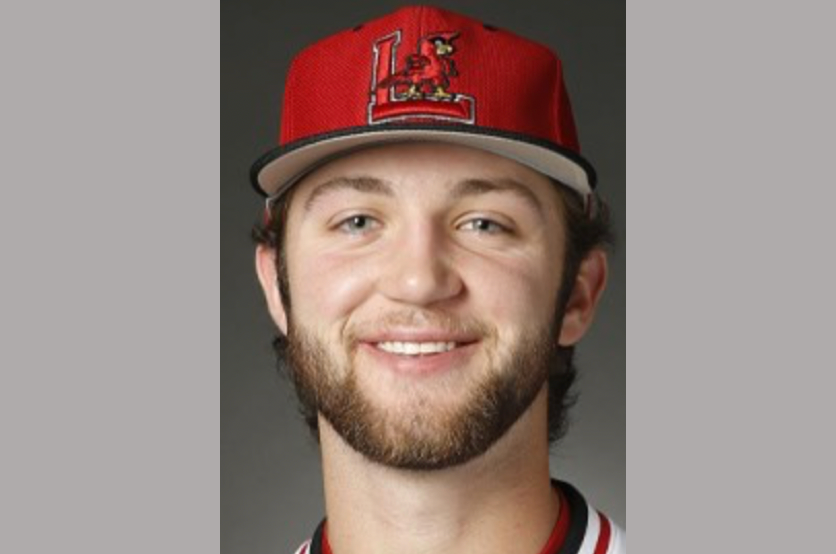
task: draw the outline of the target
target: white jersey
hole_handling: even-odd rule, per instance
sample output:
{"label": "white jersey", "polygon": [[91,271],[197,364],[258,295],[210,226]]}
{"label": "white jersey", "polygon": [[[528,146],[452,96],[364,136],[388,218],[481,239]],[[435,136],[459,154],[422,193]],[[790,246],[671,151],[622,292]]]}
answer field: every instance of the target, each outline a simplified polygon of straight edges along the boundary
{"label": "white jersey", "polygon": [[[574,487],[564,482],[554,481],[554,486],[558,489],[565,506],[548,543],[539,554],[626,554],[626,534],[606,516],[593,508]],[[302,544],[295,554],[332,554],[325,533],[325,522],[323,521],[311,539]]]}

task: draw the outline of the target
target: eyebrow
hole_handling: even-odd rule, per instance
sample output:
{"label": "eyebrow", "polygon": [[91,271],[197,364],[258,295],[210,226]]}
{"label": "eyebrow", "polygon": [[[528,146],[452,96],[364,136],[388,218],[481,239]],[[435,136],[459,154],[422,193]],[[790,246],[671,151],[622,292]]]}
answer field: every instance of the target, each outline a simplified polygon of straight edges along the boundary
{"label": "eyebrow", "polygon": [[395,196],[394,192],[389,184],[377,178],[361,176],[362,177],[340,177],[327,181],[316,188],[307,199],[304,205],[305,212],[309,212],[319,198],[339,190],[352,190],[364,193],[368,193],[391,197]]}
{"label": "eyebrow", "polygon": [[510,178],[494,179],[466,179],[455,184],[451,193],[452,198],[459,200],[468,197],[497,192],[504,193],[510,193],[522,200],[542,218],[546,218],[541,202],[528,186]]}
{"label": "eyebrow", "polygon": [[[545,215],[542,204],[535,194],[525,185],[511,178],[491,179],[472,178],[463,180],[454,184],[449,196],[455,200],[492,193],[510,193],[522,200],[543,219]],[[358,177],[338,177],[325,182],[317,187],[306,200],[304,206],[305,212],[309,212],[321,197],[340,190],[353,190],[359,192],[389,197],[396,197],[395,192],[389,183],[374,177],[360,176]]]}

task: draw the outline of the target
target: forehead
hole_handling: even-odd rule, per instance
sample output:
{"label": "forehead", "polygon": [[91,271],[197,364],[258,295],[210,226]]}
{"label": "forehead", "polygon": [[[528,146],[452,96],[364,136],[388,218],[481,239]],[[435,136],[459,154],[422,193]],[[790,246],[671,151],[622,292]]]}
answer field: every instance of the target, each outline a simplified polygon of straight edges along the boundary
{"label": "forehead", "polygon": [[[402,196],[415,198],[415,194],[428,195],[453,196],[465,189],[472,191],[481,187],[481,192],[526,192],[546,209],[550,205],[559,205],[559,195],[550,179],[518,162],[487,152],[457,145],[438,143],[400,143],[367,148],[327,163],[307,176],[296,185],[293,192],[293,205],[309,205],[313,197],[322,195],[330,189],[377,193],[394,197]],[[341,187],[332,185],[342,179],[367,180],[366,186]],[[387,184],[382,188],[375,181]],[[470,183],[470,187],[462,187],[463,183]]]}

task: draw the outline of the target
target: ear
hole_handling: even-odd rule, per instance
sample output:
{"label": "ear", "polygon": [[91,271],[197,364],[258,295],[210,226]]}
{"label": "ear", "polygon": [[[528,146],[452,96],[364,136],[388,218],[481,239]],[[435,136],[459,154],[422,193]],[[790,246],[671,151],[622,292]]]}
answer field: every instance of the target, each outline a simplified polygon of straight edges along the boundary
{"label": "ear", "polygon": [[256,252],[256,271],[265,296],[270,315],[282,333],[287,336],[287,319],[278,285],[278,280],[276,258],[276,251],[263,245],[258,245]]}
{"label": "ear", "polygon": [[582,262],[569,300],[565,312],[559,340],[560,345],[566,347],[574,345],[585,335],[592,323],[600,299],[605,288],[608,276],[608,266],[606,253],[600,249],[594,249]]}

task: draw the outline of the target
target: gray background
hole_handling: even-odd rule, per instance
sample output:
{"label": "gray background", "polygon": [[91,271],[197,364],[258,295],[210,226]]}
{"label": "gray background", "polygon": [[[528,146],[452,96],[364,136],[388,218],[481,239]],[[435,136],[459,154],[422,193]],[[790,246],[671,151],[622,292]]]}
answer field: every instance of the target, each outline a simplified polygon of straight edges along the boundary
{"label": "gray background", "polygon": [[[5,2],[1,8],[0,58],[3,68],[0,186],[0,244],[3,253],[0,321],[1,551],[19,553],[208,553],[218,548],[220,515],[224,553],[288,552],[277,547],[304,533],[287,513],[306,497],[282,493],[275,477],[282,440],[280,395],[242,397],[235,411],[233,387],[224,390],[224,510],[219,500],[219,329],[231,337],[234,324],[255,325],[252,349],[222,345],[224,372],[270,373],[257,307],[247,293],[230,299],[231,280],[240,275],[239,291],[251,288],[238,227],[253,217],[249,199],[219,201],[216,186],[244,190],[245,180],[231,146],[260,152],[262,138],[273,134],[261,113],[241,116],[241,100],[229,97],[233,85],[266,98],[252,82],[281,81],[281,75],[231,73],[231,50],[258,39],[224,18],[224,144],[219,126],[219,4],[202,0],[127,2],[80,0],[73,2]],[[836,49],[831,4],[816,2],[630,0],[627,13],[629,145],[631,180],[631,289],[629,385],[630,539],[632,551],[666,553],[827,551],[832,539],[834,485],[833,318],[833,100],[832,52]],[[596,95],[595,74],[624,74],[597,51],[599,41],[624,41],[623,28],[583,1],[557,4],[567,21],[546,17],[518,2],[505,20],[563,45],[564,57],[577,59],[581,45],[599,60],[598,68],[571,68],[572,88]],[[316,17],[288,11],[257,27],[277,41],[293,31],[296,18],[313,29]],[[574,432],[587,440],[591,398],[600,385],[623,386],[611,378],[587,390]],[[621,103],[592,106],[576,95],[583,124]],[[220,308],[219,250],[213,241],[223,223],[221,271],[226,289]],[[596,448],[622,464],[625,451],[603,441]],[[243,478],[250,481],[251,498],[230,492]],[[247,430],[274,438],[247,447]],[[583,131],[587,151],[607,139]],[[622,140],[621,120],[608,115],[616,142]],[[286,58],[277,50],[270,67],[283,72]],[[243,68],[267,54],[252,47]],[[224,148],[223,179],[218,175],[218,140]],[[343,17],[363,8],[332,8]],[[610,179],[624,168],[610,161]],[[473,13],[495,9],[473,2]],[[589,361],[585,379],[600,369]],[[283,486],[301,478],[292,472]],[[625,305],[611,296],[610,308]]]}
{"label": "gray background", "polygon": [[[247,233],[260,212],[260,201],[247,184],[248,165],[274,143],[285,72],[294,53],[316,39],[391,11],[400,3],[379,1],[284,4],[274,1],[226,2],[221,7],[221,107],[221,425],[221,548],[223,553],[287,554],[309,535],[324,514],[318,453],[297,415],[290,385],[276,374],[271,347],[272,330],[253,271],[253,249]],[[446,2],[437,4],[550,45],[563,59],[585,155],[595,164],[600,176],[600,189],[612,206],[619,243],[612,261],[612,278],[596,325],[579,350],[581,399],[573,412],[573,424],[567,439],[552,452],[552,474],[576,484],[596,505],[626,527],[625,347],[625,4],[614,0],[594,2]]]}

